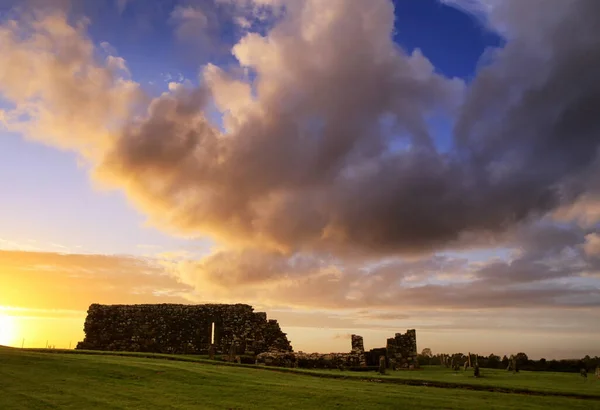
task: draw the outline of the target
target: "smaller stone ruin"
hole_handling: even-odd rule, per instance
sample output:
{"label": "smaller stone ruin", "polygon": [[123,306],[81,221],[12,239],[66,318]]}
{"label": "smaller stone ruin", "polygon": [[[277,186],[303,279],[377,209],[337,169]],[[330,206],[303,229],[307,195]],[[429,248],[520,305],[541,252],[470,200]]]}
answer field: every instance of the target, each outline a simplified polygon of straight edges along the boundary
{"label": "smaller stone ruin", "polygon": [[403,334],[396,333],[394,338],[387,339],[387,345],[386,347],[387,351],[388,367],[393,369],[400,368],[418,368],[416,337],[416,330],[412,329]]}
{"label": "smaller stone ruin", "polygon": [[388,339],[386,348],[378,348],[365,352],[364,347],[363,337],[358,335],[351,335],[351,351],[347,353],[330,353],[326,354],[297,352],[281,352],[271,351],[258,354],[256,358],[256,363],[268,366],[322,369],[346,369],[379,367],[381,360],[385,360],[385,367],[395,370],[400,369],[413,369],[418,368],[417,355],[416,330],[409,330],[404,334],[397,333],[394,338]]}
{"label": "smaller stone ruin", "polygon": [[366,366],[366,357],[365,355],[363,337],[358,335],[357,335],[352,334],[351,337],[351,341],[352,349],[351,354],[357,355],[360,366]]}

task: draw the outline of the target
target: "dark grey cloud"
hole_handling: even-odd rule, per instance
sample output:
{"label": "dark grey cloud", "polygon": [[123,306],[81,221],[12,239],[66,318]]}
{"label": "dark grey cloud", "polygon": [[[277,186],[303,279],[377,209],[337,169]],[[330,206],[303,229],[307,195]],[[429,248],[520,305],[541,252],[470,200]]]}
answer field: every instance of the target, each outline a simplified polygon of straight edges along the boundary
{"label": "dark grey cloud", "polygon": [[539,223],[531,226],[523,227],[517,231],[510,245],[516,248],[519,254],[509,261],[502,260],[488,263],[476,272],[476,277],[490,284],[519,284],[565,278],[578,275],[592,266],[593,262],[586,253],[584,247],[586,240],[586,231],[576,226],[568,226],[545,223]]}
{"label": "dark grey cloud", "polygon": [[[508,27],[507,43],[478,74],[468,88],[463,106],[456,112],[462,84],[437,75],[428,60],[418,52],[408,56],[391,41],[393,24],[391,3],[378,1],[370,14],[363,2],[321,4],[334,16],[328,27],[307,24],[306,15],[319,9],[310,2],[294,2],[281,22],[264,38],[254,35],[244,38],[233,50],[242,65],[254,71],[257,97],[251,99],[246,77],[233,77],[213,67],[205,71],[205,82],[232,125],[225,135],[196,120],[205,110],[205,100],[195,106],[197,116],[165,119],[159,110],[151,110],[133,132],[124,133],[110,158],[119,163],[118,178],[136,181],[136,194],[169,207],[169,217],[158,211],[160,221],[186,231],[212,234],[227,240],[292,250],[325,250],[338,253],[356,249],[377,253],[419,253],[457,246],[465,233],[503,232],[514,225],[539,217],[578,198],[588,188],[579,180],[595,168],[600,128],[600,89],[594,73],[600,68],[600,36],[596,1],[578,0],[569,7],[546,7],[541,11],[537,2],[522,7],[520,2],[504,2],[491,16]],[[448,153],[437,152],[425,121],[434,114],[456,115],[455,146]],[[543,14],[537,27],[530,27],[523,15]],[[172,144],[179,143],[188,160],[182,161],[172,153]],[[129,145],[128,138],[137,140],[136,150],[119,150]],[[151,144],[152,157],[146,157],[144,144]],[[158,120],[176,122],[170,125],[156,126]],[[181,135],[195,136],[182,143]]]}

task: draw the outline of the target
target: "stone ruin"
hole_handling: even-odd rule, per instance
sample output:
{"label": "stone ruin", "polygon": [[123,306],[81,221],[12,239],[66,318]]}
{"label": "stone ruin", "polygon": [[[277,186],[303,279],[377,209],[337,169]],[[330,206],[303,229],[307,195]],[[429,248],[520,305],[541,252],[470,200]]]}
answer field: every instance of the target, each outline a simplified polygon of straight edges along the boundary
{"label": "stone ruin", "polygon": [[179,354],[200,354],[253,355],[268,351],[292,352],[292,347],[276,320],[268,319],[266,313],[254,311],[253,307],[245,304],[215,304],[193,305],[171,304],[113,305],[91,304],[84,325],[85,339],[77,345],[76,349],[93,350],[145,352]]}
{"label": "stone ruin", "polygon": [[334,369],[355,368],[360,367],[367,368],[380,366],[380,359],[385,360],[385,367],[392,369],[418,369],[416,337],[416,330],[412,329],[403,334],[397,333],[394,338],[387,339],[387,346],[383,348],[378,348],[365,352],[364,348],[363,337],[358,335],[351,335],[351,351],[347,353],[331,353],[327,354],[296,352],[264,352],[257,355],[255,363],[269,366],[288,367]]}
{"label": "stone ruin", "polygon": [[356,355],[358,359],[359,365],[366,366],[366,358],[365,354],[364,347],[363,337],[358,335],[351,335],[351,343],[352,349],[351,353]]}
{"label": "stone ruin", "polygon": [[388,367],[393,369],[400,368],[417,368],[418,366],[417,356],[416,331],[415,329],[410,329],[403,335],[399,333],[396,333],[394,338],[387,339],[387,344],[386,348],[387,352]]}
{"label": "stone ruin", "polygon": [[409,369],[418,367],[417,359],[416,330],[409,330],[404,334],[396,333],[395,337],[387,339],[386,347],[365,351],[363,337],[358,335],[351,335],[351,351],[347,353],[331,353],[327,354],[295,352],[276,320],[268,319],[265,312],[254,312],[252,306],[244,304],[215,304],[193,305],[171,304],[113,305],[91,304],[84,325],[85,339],[77,344],[76,349],[90,350],[145,352],[175,354],[208,354],[211,359],[217,354],[225,355],[227,360],[240,362],[241,356],[255,356],[255,363],[273,366],[309,368],[329,368],[334,369],[379,367],[381,358],[385,360],[386,367],[393,369]]}

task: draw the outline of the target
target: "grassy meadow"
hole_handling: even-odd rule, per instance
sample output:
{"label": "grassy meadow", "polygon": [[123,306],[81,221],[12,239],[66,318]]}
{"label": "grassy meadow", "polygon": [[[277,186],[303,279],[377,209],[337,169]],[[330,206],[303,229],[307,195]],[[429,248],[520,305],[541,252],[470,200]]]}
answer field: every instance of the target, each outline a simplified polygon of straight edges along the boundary
{"label": "grassy meadow", "polygon": [[[462,386],[471,382],[480,383],[463,372],[455,374],[444,369],[429,368],[412,372],[395,372],[387,376],[346,372],[287,371],[283,372],[253,366],[223,365],[201,359],[180,357],[175,360],[164,360],[165,354],[152,358],[145,355],[72,354],[0,348],[0,409],[221,409],[326,409],[333,408],[356,409],[392,409],[403,408],[438,409],[600,409],[600,383],[591,378],[584,383],[577,374],[535,373],[522,373],[515,375],[505,372],[484,371],[483,382],[516,387],[527,384],[541,392],[552,390],[554,384],[562,384],[555,393],[598,395],[594,399],[477,391]],[[402,385],[394,382],[401,378],[428,379],[434,381],[459,382],[458,388],[446,388]],[[350,376],[344,379],[335,379],[328,376],[341,373]]]}
{"label": "grassy meadow", "polygon": [[[498,369],[480,369],[481,377],[477,378],[473,377],[473,369],[455,371],[439,366],[427,366],[421,369],[413,371],[402,371],[390,372],[384,377],[389,382],[404,382],[412,384],[422,384],[427,383],[442,386],[446,384],[455,385],[466,388],[490,389],[544,394],[594,396],[600,400],[600,380],[597,380],[592,371],[585,380],[577,373],[537,372],[523,371],[514,373]],[[351,377],[362,377],[362,373],[347,373]],[[321,371],[317,373],[333,373],[330,371]],[[311,373],[316,372],[311,369]]]}

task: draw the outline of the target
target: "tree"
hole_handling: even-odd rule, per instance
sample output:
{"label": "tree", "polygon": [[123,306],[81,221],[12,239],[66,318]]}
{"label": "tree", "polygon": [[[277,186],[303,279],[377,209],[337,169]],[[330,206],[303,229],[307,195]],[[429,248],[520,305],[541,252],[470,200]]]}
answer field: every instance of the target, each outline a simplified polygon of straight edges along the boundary
{"label": "tree", "polygon": [[487,361],[487,366],[491,368],[496,368],[500,367],[501,362],[500,357],[493,354],[490,354]]}
{"label": "tree", "polygon": [[501,362],[502,364],[502,368],[507,368],[509,364],[509,358],[505,355],[504,355]]}
{"label": "tree", "polygon": [[541,358],[538,363],[540,363],[536,366],[536,370],[547,370],[547,361],[545,358]]}
{"label": "tree", "polygon": [[429,348],[424,348],[422,351],[421,355],[425,357],[429,357],[429,358],[433,357],[432,350]]}
{"label": "tree", "polygon": [[522,368],[523,366],[527,365],[528,361],[529,361],[528,357],[525,353],[521,352],[517,354],[515,358],[516,358],[518,368]]}

